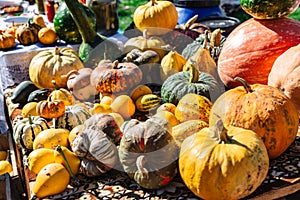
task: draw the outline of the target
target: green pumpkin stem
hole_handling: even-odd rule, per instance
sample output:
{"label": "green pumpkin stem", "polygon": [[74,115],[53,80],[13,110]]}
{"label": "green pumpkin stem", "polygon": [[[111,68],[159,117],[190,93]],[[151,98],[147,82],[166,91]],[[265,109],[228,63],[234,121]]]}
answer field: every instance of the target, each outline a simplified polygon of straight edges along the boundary
{"label": "green pumpkin stem", "polygon": [[76,178],[74,173],[71,168],[69,163],[63,151],[62,150],[61,146],[59,145],[54,149],[57,151],[61,154],[66,164],[66,167],[72,178]]}
{"label": "green pumpkin stem", "polygon": [[152,4],[153,7],[156,3],[156,0],[151,0]]}
{"label": "green pumpkin stem", "polygon": [[58,122],[57,118],[53,118],[52,120],[53,124],[53,127],[56,129],[58,129],[58,124],[57,120]]}
{"label": "green pumpkin stem", "polygon": [[59,89],[57,85],[55,80],[53,80],[51,81],[54,86],[54,89],[57,90]]}
{"label": "green pumpkin stem", "polygon": [[28,116],[29,124],[32,125],[33,123],[31,116],[31,114],[28,114]]}
{"label": "green pumpkin stem", "polygon": [[252,93],[253,91],[251,88],[251,87],[247,82],[246,80],[240,77],[235,77],[234,80],[240,82],[243,86],[247,92],[248,93]]}

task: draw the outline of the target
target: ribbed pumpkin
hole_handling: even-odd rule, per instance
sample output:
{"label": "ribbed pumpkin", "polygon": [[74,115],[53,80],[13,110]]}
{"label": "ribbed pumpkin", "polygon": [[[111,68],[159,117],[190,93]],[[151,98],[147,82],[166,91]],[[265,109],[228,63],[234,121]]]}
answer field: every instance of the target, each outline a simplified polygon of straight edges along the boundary
{"label": "ribbed pumpkin", "polygon": [[177,23],[178,19],[178,14],[175,6],[172,2],[164,0],[162,1],[152,0],[147,3],[136,8],[134,12],[133,19],[135,25],[139,30],[143,31],[145,28],[148,29],[150,34],[153,35],[159,35],[164,34],[174,29]]}
{"label": "ribbed pumpkin", "polygon": [[185,184],[194,194],[203,199],[216,199],[220,200],[241,199],[247,196],[256,190],[266,177],[269,167],[269,160],[266,148],[261,139],[257,136],[255,132],[241,128],[232,126],[224,127],[222,123],[219,123],[214,126],[208,127],[203,129],[184,140],[181,146],[179,161],[179,168],[180,174]]}
{"label": "ribbed pumpkin", "polygon": [[217,120],[222,119],[225,125],[231,125],[247,129],[252,130],[258,134],[265,144],[270,158],[272,159],[277,157],[283,153],[292,143],[295,139],[298,131],[299,116],[294,104],[278,89],[274,87],[262,84],[254,84],[250,85],[243,79],[237,78],[243,85],[227,91],[221,95],[213,105],[209,121],[210,125],[214,124]]}
{"label": "ribbed pumpkin", "polygon": [[179,72],[168,77],[163,83],[161,89],[161,96],[164,103],[168,102],[177,105],[178,101],[186,94],[191,93],[202,95],[208,98],[212,101],[215,101],[221,93],[221,87],[213,76],[207,73],[201,72],[191,65],[185,71]]}
{"label": "ribbed pumpkin", "polygon": [[73,96],[67,89],[63,88],[58,88],[56,83],[53,79],[52,81],[53,86],[54,84],[55,89],[52,91],[48,97],[48,101],[60,100],[64,102],[65,106],[69,106],[74,104],[75,102],[75,100]]}
{"label": "ribbed pumpkin", "polygon": [[49,125],[48,125],[46,120],[43,118],[39,116],[30,116],[26,118],[15,119],[13,125],[13,136],[14,140],[18,147],[22,148],[26,150],[32,150],[33,148],[33,142],[36,136],[42,131],[46,129],[49,129]]}
{"label": "ribbed pumpkin", "polygon": [[15,43],[15,37],[11,34],[10,34],[3,32],[0,31],[0,49],[2,50],[9,49],[13,47],[14,47]]}
{"label": "ribbed pumpkin", "polygon": [[41,28],[40,26],[34,23],[33,23],[29,20],[27,23],[22,25],[17,28],[16,33],[16,39],[21,43],[19,44],[25,45],[29,45],[34,44],[38,42],[38,33]]}
{"label": "ribbed pumpkin", "polygon": [[124,47],[124,52],[127,53],[131,52],[134,49],[138,49],[142,51],[153,50],[159,54],[161,60],[163,57],[167,52],[163,47],[167,44],[165,42],[161,37],[157,36],[150,36],[147,29],[145,29],[142,36],[138,36],[130,38],[125,42]]}
{"label": "ribbed pumpkin", "polygon": [[283,17],[283,18],[271,20],[260,20],[252,18],[242,23],[232,31],[225,41],[218,59],[218,72],[221,79],[228,88],[232,88],[238,86],[237,82],[233,80],[236,77],[240,77],[246,80],[249,84],[253,84],[257,83],[262,84],[267,84],[270,71],[277,57],[291,47],[300,44],[300,22],[289,18]]}
{"label": "ribbed pumpkin", "polygon": [[154,110],[159,106],[161,101],[159,96],[158,96],[154,94],[146,94],[141,96],[135,101],[136,109],[142,112],[148,112],[152,110]]}
{"label": "ribbed pumpkin", "polygon": [[187,60],[180,54],[177,51],[173,50],[166,55],[162,58],[161,63],[161,71],[160,76],[161,74],[161,79],[164,80],[169,77],[169,76],[181,71],[182,71],[184,65],[186,64]]}
{"label": "ribbed pumpkin", "polygon": [[44,50],[35,55],[32,59],[29,66],[29,75],[30,79],[37,87],[42,88],[53,88],[54,86],[51,80],[55,80],[57,87],[62,88],[67,87],[67,74],[72,70],[78,70],[84,67],[83,63],[79,58],[77,54],[72,48],[68,47],[56,47],[50,49]]}
{"label": "ribbed pumpkin", "polygon": [[71,131],[72,129],[78,125],[83,124],[87,119],[91,117],[91,115],[88,109],[78,104],[74,104],[74,105],[64,107],[66,108],[64,114],[57,118],[57,124],[58,128],[63,128],[67,129]]}
{"label": "ribbed pumpkin", "polygon": [[298,72],[299,72],[300,66],[300,43],[296,46],[292,47],[279,56],[275,61],[268,77],[268,85],[275,87],[279,89],[293,102],[297,109],[299,114],[300,114],[300,76]]}
{"label": "ribbed pumpkin", "polygon": [[123,135],[115,119],[111,115],[107,114],[95,114],[85,121],[82,128],[81,127],[79,131],[76,136],[73,140],[71,144],[72,149],[83,161],[81,166],[82,172],[88,176],[97,176],[102,174],[111,169],[117,162],[118,157],[117,156],[116,145],[118,145]]}
{"label": "ribbed pumpkin", "polygon": [[133,63],[128,62],[124,63],[119,63],[117,60],[113,62],[107,61],[98,63],[100,64],[92,71],[90,78],[91,85],[95,87],[98,92],[105,93],[116,93],[128,90],[138,85],[142,79],[142,72],[138,66]]}
{"label": "ribbed pumpkin", "polygon": [[36,106],[36,113],[40,116],[44,118],[50,119],[59,117],[63,115],[66,109],[66,107],[63,101],[59,100],[55,100],[50,102],[51,101],[43,100],[41,101],[39,101]]}
{"label": "ribbed pumpkin", "polygon": [[178,150],[170,134],[167,129],[168,123],[167,121],[161,118],[156,118],[152,117],[144,122],[141,122],[135,119],[131,119],[130,121],[124,122],[121,128],[123,134],[118,151],[120,160],[125,172],[128,174],[131,179],[135,180],[137,184],[144,188],[156,189],[168,184],[176,174],[177,170],[177,166],[176,161],[178,157]]}

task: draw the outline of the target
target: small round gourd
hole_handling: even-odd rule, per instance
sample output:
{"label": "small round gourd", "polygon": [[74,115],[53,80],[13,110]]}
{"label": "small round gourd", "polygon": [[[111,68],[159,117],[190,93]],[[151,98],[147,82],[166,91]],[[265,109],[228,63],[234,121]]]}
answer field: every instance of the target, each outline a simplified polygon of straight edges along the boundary
{"label": "small round gourd", "polygon": [[9,49],[13,47],[14,47],[15,43],[15,37],[11,34],[6,33],[4,32],[0,32],[0,49],[2,50]]}
{"label": "small round gourd", "polygon": [[55,100],[50,102],[51,101],[43,100],[41,101],[39,101],[36,106],[36,113],[40,116],[44,118],[50,119],[59,117],[63,115],[66,109],[66,107],[63,101],[59,100]]}
{"label": "small round gourd", "polygon": [[34,44],[38,42],[38,33],[41,28],[40,26],[34,23],[33,23],[29,20],[27,23],[22,25],[17,28],[16,33],[16,39],[21,43],[19,44],[25,45],[29,45]]}
{"label": "small round gourd", "polygon": [[64,102],[65,106],[69,106],[74,104],[75,102],[75,100],[73,96],[67,89],[63,88],[58,88],[55,81],[53,79],[52,82],[55,88],[49,95],[47,100],[49,101],[60,100]]}

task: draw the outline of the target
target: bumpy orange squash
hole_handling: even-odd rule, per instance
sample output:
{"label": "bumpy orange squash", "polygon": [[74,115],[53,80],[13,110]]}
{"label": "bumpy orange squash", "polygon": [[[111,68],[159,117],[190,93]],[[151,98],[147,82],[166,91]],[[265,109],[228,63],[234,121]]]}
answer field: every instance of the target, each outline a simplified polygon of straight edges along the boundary
{"label": "bumpy orange squash", "polygon": [[209,120],[209,125],[216,123],[217,120],[221,119],[227,125],[231,125],[251,130],[255,132],[261,137],[265,144],[270,158],[275,158],[284,152],[295,139],[298,131],[298,124],[299,122],[298,113],[293,103],[278,89],[271,86],[260,84],[256,84],[248,85],[246,81],[240,78],[238,78],[244,85],[227,91],[220,96],[212,106],[211,113]]}

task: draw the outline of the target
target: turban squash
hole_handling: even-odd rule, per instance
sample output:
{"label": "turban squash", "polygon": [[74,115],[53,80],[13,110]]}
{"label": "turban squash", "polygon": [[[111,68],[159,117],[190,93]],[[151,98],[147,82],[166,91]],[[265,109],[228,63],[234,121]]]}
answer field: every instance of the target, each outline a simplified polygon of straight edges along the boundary
{"label": "turban squash", "polygon": [[121,127],[123,134],[118,151],[120,160],[124,170],[129,176],[131,179],[135,180],[137,184],[144,188],[155,189],[162,187],[170,182],[176,174],[177,170],[177,166],[178,150],[174,141],[167,128],[168,122],[162,118],[152,117],[143,122],[139,121],[136,119],[132,119],[123,123]]}
{"label": "turban squash", "polygon": [[298,126],[299,120],[298,113],[293,103],[278,89],[274,87],[262,84],[254,84],[250,85],[243,79],[237,78],[243,85],[227,91],[220,96],[212,106],[209,122],[210,125],[214,124],[217,120],[221,119],[227,125],[231,125],[251,130],[257,133],[262,139],[268,151],[269,157],[272,159],[277,157],[285,151],[292,143],[295,139],[298,131]]}

